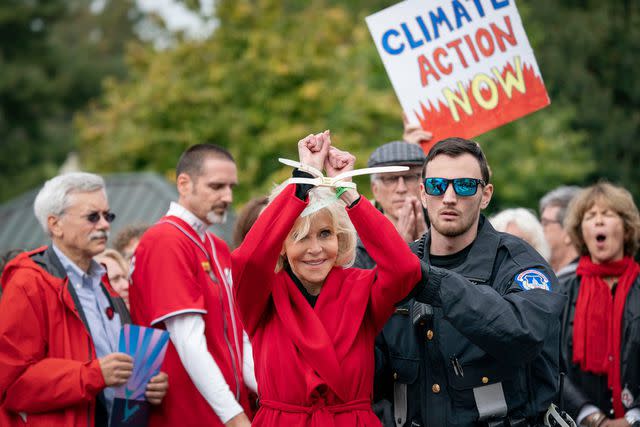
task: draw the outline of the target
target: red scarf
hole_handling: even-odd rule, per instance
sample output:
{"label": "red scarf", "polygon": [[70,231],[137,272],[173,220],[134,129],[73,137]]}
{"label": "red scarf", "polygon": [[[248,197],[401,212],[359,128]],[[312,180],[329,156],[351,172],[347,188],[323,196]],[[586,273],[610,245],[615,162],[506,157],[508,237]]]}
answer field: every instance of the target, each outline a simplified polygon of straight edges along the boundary
{"label": "red scarf", "polygon": [[[577,275],[582,277],[575,311],[573,334],[573,362],[579,365],[583,371],[607,375],[609,386],[612,390],[614,411],[616,418],[624,416],[624,408],[621,401],[621,347],[623,311],[628,293],[640,271],[640,266],[630,257],[625,257],[619,261],[603,264],[594,264],[588,256],[582,256],[577,267]],[[609,287],[603,279],[605,277],[618,277],[618,283],[613,296]]]}

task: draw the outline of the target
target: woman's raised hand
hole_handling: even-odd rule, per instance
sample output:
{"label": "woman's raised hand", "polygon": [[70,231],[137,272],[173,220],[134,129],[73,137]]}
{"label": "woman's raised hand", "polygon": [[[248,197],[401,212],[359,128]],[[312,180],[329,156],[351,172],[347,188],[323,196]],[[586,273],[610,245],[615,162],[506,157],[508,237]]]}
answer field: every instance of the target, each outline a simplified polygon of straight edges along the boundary
{"label": "woman's raised hand", "polygon": [[[328,177],[334,177],[343,172],[349,171],[354,169],[355,160],[355,156],[346,151],[343,151],[331,146],[324,163],[324,168]],[[345,181],[350,181],[352,178],[346,178]]]}
{"label": "woman's raised hand", "polygon": [[300,163],[313,167],[321,171],[327,157],[331,144],[330,135],[330,131],[327,130],[323,132],[315,135],[311,134],[299,141],[298,146],[299,159]]}

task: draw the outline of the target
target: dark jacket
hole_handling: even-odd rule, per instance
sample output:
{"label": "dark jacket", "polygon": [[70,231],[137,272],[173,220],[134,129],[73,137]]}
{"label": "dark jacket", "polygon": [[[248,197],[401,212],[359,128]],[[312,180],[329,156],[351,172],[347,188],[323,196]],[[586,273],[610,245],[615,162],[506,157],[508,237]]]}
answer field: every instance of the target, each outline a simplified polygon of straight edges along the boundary
{"label": "dark jacket", "polygon": [[579,257],[578,257],[566,265],[556,272],[556,274],[559,283],[562,287],[562,282],[566,281],[569,278],[575,276],[576,270],[578,265]]}
{"label": "dark jacket", "polygon": [[[567,375],[563,395],[567,411],[575,418],[583,406],[587,404],[594,405],[612,417],[613,413],[610,388],[608,388],[606,375],[598,375],[582,371],[578,365],[572,363],[573,353],[573,324],[581,277],[574,275],[561,282],[561,289],[568,297],[568,303],[563,314],[563,335],[562,342],[563,362]],[[629,291],[624,309],[622,324],[621,372],[622,390],[628,390],[633,400],[625,409],[640,408],[640,275],[634,283]]]}
{"label": "dark jacket", "polygon": [[495,231],[488,221],[481,217],[478,233],[463,264],[449,271],[429,265],[429,235],[410,245],[428,271],[428,282],[417,288],[414,298],[400,305],[379,336],[376,349],[378,397],[394,401],[393,390],[399,384],[407,384],[407,417],[404,426],[481,426],[473,389],[501,382],[511,422],[529,420],[534,424],[557,396],[559,372],[560,319],[566,298],[558,293],[536,288],[554,289],[557,283],[551,268],[533,248],[516,237]]}
{"label": "dark jacket", "polygon": [[376,264],[375,262],[368,253],[364,245],[359,237],[358,237],[356,245],[356,257],[354,262],[353,267],[363,269],[373,269]]}
{"label": "dark jacket", "polygon": [[[108,416],[103,398],[104,381],[84,313],[73,286],[69,282],[64,269],[52,248],[48,247],[20,255],[8,264],[2,277],[4,292],[0,310],[0,424],[11,426],[24,426],[23,416],[29,422],[25,425],[73,427],[77,426],[104,427],[108,426]],[[118,313],[123,324],[131,322],[129,314],[123,301],[110,286],[105,273],[102,288],[114,309]]]}

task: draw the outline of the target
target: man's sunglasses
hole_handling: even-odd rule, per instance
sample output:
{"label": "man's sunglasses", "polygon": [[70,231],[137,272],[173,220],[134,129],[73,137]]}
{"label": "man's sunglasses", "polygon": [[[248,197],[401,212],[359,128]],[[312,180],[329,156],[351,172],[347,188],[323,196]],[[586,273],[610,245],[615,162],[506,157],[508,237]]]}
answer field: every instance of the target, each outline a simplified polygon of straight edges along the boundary
{"label": "man's sunglasses", "polygon": [[92,212],[87,215],[83,215],[89,222],[94,224],[99,222],[101,217],[102,217],[109,223],[113,222],[116,218],[116,214],[112,212],[108,211],[104,212]]}
{"label": "man's sunglasses", "polygon": [[473,178],[460,178],[450,179],[433,177],[435,178],[426,178],[424,181],[425,190],[428,195],[437,196],[443,195],[446,191],[450,183],[452,184],[455,192],[458,196],[466,197],[475,195],[479,184],[485,187],[486,183],[482,180]]}

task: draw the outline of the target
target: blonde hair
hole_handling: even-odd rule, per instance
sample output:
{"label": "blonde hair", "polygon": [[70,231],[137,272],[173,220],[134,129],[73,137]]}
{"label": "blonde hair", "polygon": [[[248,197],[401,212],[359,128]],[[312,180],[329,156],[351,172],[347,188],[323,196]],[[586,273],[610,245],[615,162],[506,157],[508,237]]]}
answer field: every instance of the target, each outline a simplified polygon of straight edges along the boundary
{"label": "blonde hair", "polygon": [[564,225],[570,237],[582,255],[590,255],[582,233],[582,221],[585,214],[596,202],[601,202],[617,213],[622,218],[624,231],[624,256],[634,256],[640,245],[640,215],[630,192],[624,188],[607,182],[600,182],[581,191],[570,203]]}
{"label": "blonde hair", "polygon": [[[299,217],[292,228],[287,238],[294,235],[294,241],[299,241],[308,234],[311,224],[317,216],[324,212],[328,213],[338,240],[338,250],[336,264],[344,268],[351,267],[355,260],[355,251],[357,239],[357,235],[354,227],[345,209],[345,203],[341,200],[336,198],[334,190],[323,187],[315,187],[309,191],[309,206],[312,207],[316,204],[326,202],[328,198],[334,198],[335,201],[324,207],[308,215]],[[280,254],[275,269],[276,272],[281,271],[288,262],[285,254]],[[269,204],[284,188],[284,186],[278,186],[272,193],[269,198]]]}
{"label": "blonde hair", "polygon": [[97,262],[101,262],[100,259],[103,258],[110,258],[116,262],[122,269],[122,270],[127,277],[129,276],[129,265],[122,255],[118,251],[114,249],[106,249],[103,252],[95,256],[94,258]]}

